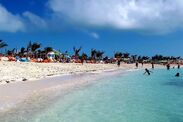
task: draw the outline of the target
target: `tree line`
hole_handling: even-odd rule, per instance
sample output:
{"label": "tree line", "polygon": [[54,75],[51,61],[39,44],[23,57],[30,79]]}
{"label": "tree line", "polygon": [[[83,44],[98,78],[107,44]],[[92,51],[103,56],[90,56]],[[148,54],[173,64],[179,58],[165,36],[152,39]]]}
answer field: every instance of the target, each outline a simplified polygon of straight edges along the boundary
{"label": "tree line", "polygon": [[[15,48],[11,50],[8,50],[4,53],[7,55],[24,57],[39,58],[46,58],[46,56],[49,52],[54,51],[56,51],[51,47],[46,47],[41,49],[42,46],[41,43],[35,42],[32,43],[31,40],[25,47],[21,47],[20,50],[15,49]],[[151,57],[147,56],[130,55],[130,53],[125,53],[118,51],[116,52],[115,52],[113,57],[111,58],[121,59],[119,60],[129,61],[134,62],[139,61],[137,62],[149,61],[153,61],[155,62],[163,60],[171,60],[176,61],[181,59],[181,57],[170,56],[156,55]],[[85,53],[83,52],[81,55],[80,53],[82,49],[82,47],[76,48],[77,47],[73,47],[73,52],[74,52],[71,58],[89,60],[107,60],[110,58],[107,56],[104,57],[105,52],[103,50],[99,50],[92,48],[90,52],[90,55],[88,55]],[[9,45],[2,40],[0,40],[0,49],[1,49],[8,46]],[[68,53],[68,51],[63,52],[65,53],[60,53],[60,54],[62,58],[66,58],[66,55],[70,55]],[[57,51],[58,53],[60,52],[58,51]]]}

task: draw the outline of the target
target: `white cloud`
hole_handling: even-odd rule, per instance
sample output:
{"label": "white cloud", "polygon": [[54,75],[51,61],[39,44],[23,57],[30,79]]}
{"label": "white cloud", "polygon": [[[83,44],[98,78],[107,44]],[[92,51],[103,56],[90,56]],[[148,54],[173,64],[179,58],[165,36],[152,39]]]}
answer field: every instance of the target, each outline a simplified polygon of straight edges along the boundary
{"label": "white cloud", "polygon": [[94,32],[90,33],[91,36],[96,39],[100,39],[98,38],[100,37],[97,33]]}
{"label": "white cloud", "polygon": [[0,31],[7,32],[11,32],[24,31],[25,27],[24,29],[24,23],[22,21],[20,16],[16,15],[14,15],[11,13],[5,8],[1,5],[0,6]]}
{"label": "white cloud", "polygon": [[50,0],[48,4],[49,6],[57,16],[67,17],[68,20],[91,26],[114,27],[112,28],[122,29],[126,29],[135,30],[133,29],[141,30],[158,31],[162,33],[167,32],[173,31],[175,29],[183,28],[183,1],[181,0]]}
{"label": "white cloud", "polygon": [[80,28],[81,29],[76,29],[81,32],[82,32],[87,35],[95,39],[99,39],[100,37],[100,35],[98,33],[94,32],[84,29]]}
{"label": "white cloud", "polygon": [[[75,22],[79,23],[80,25],[96,27],[107,27],[116,29],[129,30],[139,30],[151,32],[155,33],[164,33],[171,32],[178,29],[183,29],[183,0],[49,0],[48,5],[51,10],[52,10],[52,14],[46,13],[47,16],[42,18],[30,12],[25,12],[18,14],[20,15],[15,15],[10,12],[4,7],[0,3],[0,31],[6,32],[29,31],[39,30],[39,29],[52,31],[53,30],[61,30],[65,23],[67,21],[71,22],[71,26],[75,24]],[[98,34],[94,32],[92,34],[91,31],[89,35],[95,38],[100,38]]]}
{"label": "white cloud", "polygon": [[0,4],[0,32],[14,32],[12,33],[20,31],[22,32],[35,31],[37,31],[39,29],[43,29],[41,30],[47,29],[48,23],[49,22],[40,17],[28,11],[25,12],[21,14],[21,12],[19,15],[15,15],[8,11],[5,7]]}
{"label": "white cloud", "polygon": [[30,28],[34,30],[35,30],[35,28],[39,29],[37,28],[42,29],[46,29],[47,27],[48,26],[46,21],[40,17],[28,11],[27,11],[23,13],[23,17],[25,22],[27,26],[30,26],[27,28],[31,29]]}

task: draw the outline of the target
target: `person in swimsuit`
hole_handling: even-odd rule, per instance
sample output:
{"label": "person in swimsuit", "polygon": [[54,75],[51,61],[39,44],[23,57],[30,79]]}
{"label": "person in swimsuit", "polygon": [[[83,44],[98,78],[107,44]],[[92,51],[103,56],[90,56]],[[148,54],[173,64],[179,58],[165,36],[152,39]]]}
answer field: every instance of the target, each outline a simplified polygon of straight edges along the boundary
{"label": "person in swimsuit", "polygon": [[174,76],[176,77],[180,77],[180,73],[178,73]]}
{"label": "person in swimsuit", "polygon": [[153,72],[151,71],[146,68],[144,74],[145,75],[147,73],[149,75]]}

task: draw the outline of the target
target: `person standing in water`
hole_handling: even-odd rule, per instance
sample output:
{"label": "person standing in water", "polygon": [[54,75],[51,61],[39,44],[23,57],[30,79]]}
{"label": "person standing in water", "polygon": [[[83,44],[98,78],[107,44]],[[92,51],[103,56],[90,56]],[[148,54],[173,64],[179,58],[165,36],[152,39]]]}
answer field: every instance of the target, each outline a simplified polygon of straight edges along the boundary
{"label": "person standing in water", "polygon": [[178,62],[178,69],[180,69],[180,64]]}
{"label": "person standing in water", "polygon": [[152,64],[152,69],[154,69],[154,62],[150,63]]}
{"label": "person standing in water", "polygon": [[117,61],[117,66],[120,67],[121,62],[119,58]]}
{"label": "person standing in water", "polygon": [[145,76],[146,72],[149,76],[151,73],[149,73],[153,71],[151,71],[146,68],[144,74]]}
{"label": "person standing in water", "polygon": [[169,69],[170,71],[170,64],[169,63],[166,65],[168,71]]}
{"label": "person standing in water", "polygon": [[180,77],[180,73],[178,73],[174,76],[176,77]]}

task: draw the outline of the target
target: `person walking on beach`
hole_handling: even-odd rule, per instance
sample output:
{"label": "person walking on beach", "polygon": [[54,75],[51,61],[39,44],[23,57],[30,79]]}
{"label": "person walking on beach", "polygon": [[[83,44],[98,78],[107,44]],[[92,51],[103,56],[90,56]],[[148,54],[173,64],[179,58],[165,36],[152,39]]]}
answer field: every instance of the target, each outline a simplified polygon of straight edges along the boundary
{"label": "person walking on beach", "polygon": [[144,74],[145,76],[146,72],[149,76],[151,73],[149,73],[153,71],[151,71],[146,68]]}
{"label": "person walking on beach", "polygon": [[120,67],[120,63],[121,63],[119,58],[117,61],[117,66]]}
{"label": "person walking on beach", "polygon": [[141,64],[142,64],[142,68],[144,63],[143,60]]}
{"label": "person walking on beach", "polygon": [[154,62],[150,63],[152,64],[152,69],[154,69]]}
{"label": "person walking on beach", "polygon": [[180,64],[178,62],[178,69],[180,69]]}
{"label": "person walking on beach", "polygon": [[84,59],[82,57],[81,59],[81,63],[83,66],[84,62]]}
{"label": "person walking on beach", "polygon": [[138,68],[138,62],[136,62],[136,68]]}

